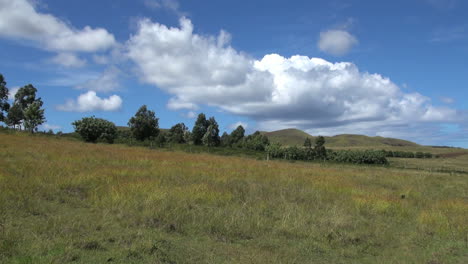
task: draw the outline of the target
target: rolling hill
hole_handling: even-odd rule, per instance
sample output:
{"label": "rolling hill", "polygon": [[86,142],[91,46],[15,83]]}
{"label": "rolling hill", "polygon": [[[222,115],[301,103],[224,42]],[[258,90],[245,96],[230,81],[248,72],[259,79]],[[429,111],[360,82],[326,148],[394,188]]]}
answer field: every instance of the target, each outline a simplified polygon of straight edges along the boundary
{"label": "rolling hill", "polygon": [[[383,147],[381,148],[390,147],[420,147],[416,143],[404,140],[392,138],[378,137],[371,137],[363,135],[343,134],[330,137],[325,137],[326,142],[326,146],[331,147]],[[261,132],[269,138],[271,142],[292,146],[293,145],[302,145],[307,137],[315,140],[315,137],[305,132],[298,129],[285,129],[271,132]]]}

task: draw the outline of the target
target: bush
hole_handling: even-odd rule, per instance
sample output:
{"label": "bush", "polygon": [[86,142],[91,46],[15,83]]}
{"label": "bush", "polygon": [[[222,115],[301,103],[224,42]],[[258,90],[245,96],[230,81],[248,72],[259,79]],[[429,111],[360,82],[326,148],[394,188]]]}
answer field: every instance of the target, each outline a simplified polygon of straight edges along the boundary
{"label": "bush", "polygon": [[379,164],[384,165],[388,164],[388,160],[386,158],[386,153],[382,151],[369,150],[359,151],[343,150],[345,151],[334,151],[330,156],[329,154],[329,159],[336,162],[341,162],[359,164]]}
{"label": "bush", "polygon": [[96,118],[93,116],[91,117],[86,117],[80,120],[78,120],[72,123],[75,129],[75,132],[79,134],[86,142],[92,142],[94,143],[98,141],[104,141],[108,143],[113,143],[115,138],[117,137],[117,129],[114,123],[100,118]]}

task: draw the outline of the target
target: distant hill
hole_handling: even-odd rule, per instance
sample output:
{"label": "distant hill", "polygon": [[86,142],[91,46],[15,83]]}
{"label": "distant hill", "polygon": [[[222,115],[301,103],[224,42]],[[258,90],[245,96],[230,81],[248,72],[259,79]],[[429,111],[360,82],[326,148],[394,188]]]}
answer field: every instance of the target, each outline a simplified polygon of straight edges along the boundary
{"label": "distant hill", "polygon": [[301,130],[297,129],[282,129],[284,130],[279,130],[271,132],[266,132],[262,131],[261,133],[267,136],[271,142],[278,143],[291,146],[294,145],[302,145],[307,137],[312,138],[314,137],[305,132]]}
{"label": "distant hill", "polygon": [[[416,147],[421,146],[416,143],[404,140],[392,138],[376,137],[372,137],[361,135],[343,134],[330,137],[325,137],[326,146],[331,147],[386,147],[390,146],[395,147],[399,146],[406,147]],[[315,137],[305,132],[298,129],[285,129],[271,132],[261,132],[269,138],[271,142],[292,146],[293,145],[302,145],[306,137],[308,137],[314,140]]]}

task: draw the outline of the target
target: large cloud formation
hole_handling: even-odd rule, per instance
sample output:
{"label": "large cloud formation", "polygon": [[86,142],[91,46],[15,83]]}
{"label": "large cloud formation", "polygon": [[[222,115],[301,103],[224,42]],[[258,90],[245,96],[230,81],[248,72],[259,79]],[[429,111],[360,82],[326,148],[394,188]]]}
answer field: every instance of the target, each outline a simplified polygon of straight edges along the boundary
{"label": "large cloud formation", "polygon": [[386,125],[399,126],[406,124],[432,122],[447,122],[456,120],[459,114],[453,109],[433,106],[430,99],[418,93],[405,93],[389,79],[383,76],[360,71],[355,64],[347,62],[332,63],[319,58],[311,58],[304,56],[294,56],[287,58],[277,54],[268,54],[258,61],[230,47],[230,35],[222,30],[217,37],[197,35],[190,20],[182,18],[179,27],[168,27],[145,19],[140,22],[138,31],[127,43],[127,55],[136,65],[143,81],[154,85],[174,96],[167,105],[172,109],[196,109],[201,104],[215,106],[231,113],[245,116],[255,119],[265,128],[294,127],[321,129],[325,133],[339,126],[345,130],[347,126],[357,128],[381,127]]}
{"label": "large cloud formation", "polygon": [[72,27],[65,22],[51,15],[38,12],[30,1],[24,0],[0,0],[0,36],[16,39],[33,41],[33,44],[38,46],[47,50],[63,52],[92,52],[109,48],[115,44],[115,37],[103,28],[92,28],[87,26],[82,29],[76,29]]}

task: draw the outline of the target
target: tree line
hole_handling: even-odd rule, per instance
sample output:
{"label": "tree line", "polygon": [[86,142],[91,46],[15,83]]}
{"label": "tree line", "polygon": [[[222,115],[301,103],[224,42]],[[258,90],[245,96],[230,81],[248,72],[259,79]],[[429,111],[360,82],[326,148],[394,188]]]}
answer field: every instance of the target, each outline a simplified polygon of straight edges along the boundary
{"label": "tree line", "polygon": [[267,136],[258,131],[250,135],[245,136],[245,129],[240,125],[229,134],[225,132],[219,137],[219,125],[214,117],[207,118],[204,113],[199,114],[191,131],[184,123],[178,123],[163,134],[159,128],[159,120],[156,116],[154,111],[149,110],[145,104],[138,109],[134,116],[128,120],[128,130],[118,129],[112,122],[92,116],[73,122],[76,131],[84,140],[89,142],[128,143],[135,141],[151,146],[163,147],[169,143],[199,145],[197,146],[232,148],[256,151],[265,153],[267,159],[277,159],[311,161],[329,161],[362,164],[388,164],[385,152],[368,150],[364,151],[338,150],[326,150],[325,145],[325,138],[319,135],[313,144],[311,138],[306,138],[302,147],[293,146],[287,147],[277,143],[271,144]]}
{"label": "tree line", "polygon": [[43,124],[46,121],[43,107],[43,102],[41,98],[36,96],[37,90],[31,83],[20,88],[19,88],[14,97],[13,104],[10,106],[9,99],[9,89],[7,88],[7,84],[2,74],[0,74],[0,122],[4,122],[8,126],[18,130],[24,129],[32,133],[36,132],[39,125]]}
{"label": "tree line", "polygon": [[80,135],[82,139],[88,142],[103,142],[112,143],[116,141],[119,143],[127,143],[133,141],[145,142],[159,146],[163,146],[167,143],[184,144],[190,144],[211,147],[225,147],[240,148],[258,151],[264,151],[270,143],[267,137],[258,131],[248,136],[245,135],[245,129],[240,125],[229,134],[225,132],[220,136],[219,125],[214,117],[207,118],[204,113],[199,114],[195,123],[191,131],[184,123],[178,123],[171,127],[166,133],[162,133],[159,127],[159,118],[157,118],[154,111],[148,109],[146,105],[142,105],[137,111],[128,121],[128,130],[118,129],[114,123],[103,119],[92,116],[83,118],[72,123],[76,133]]}

